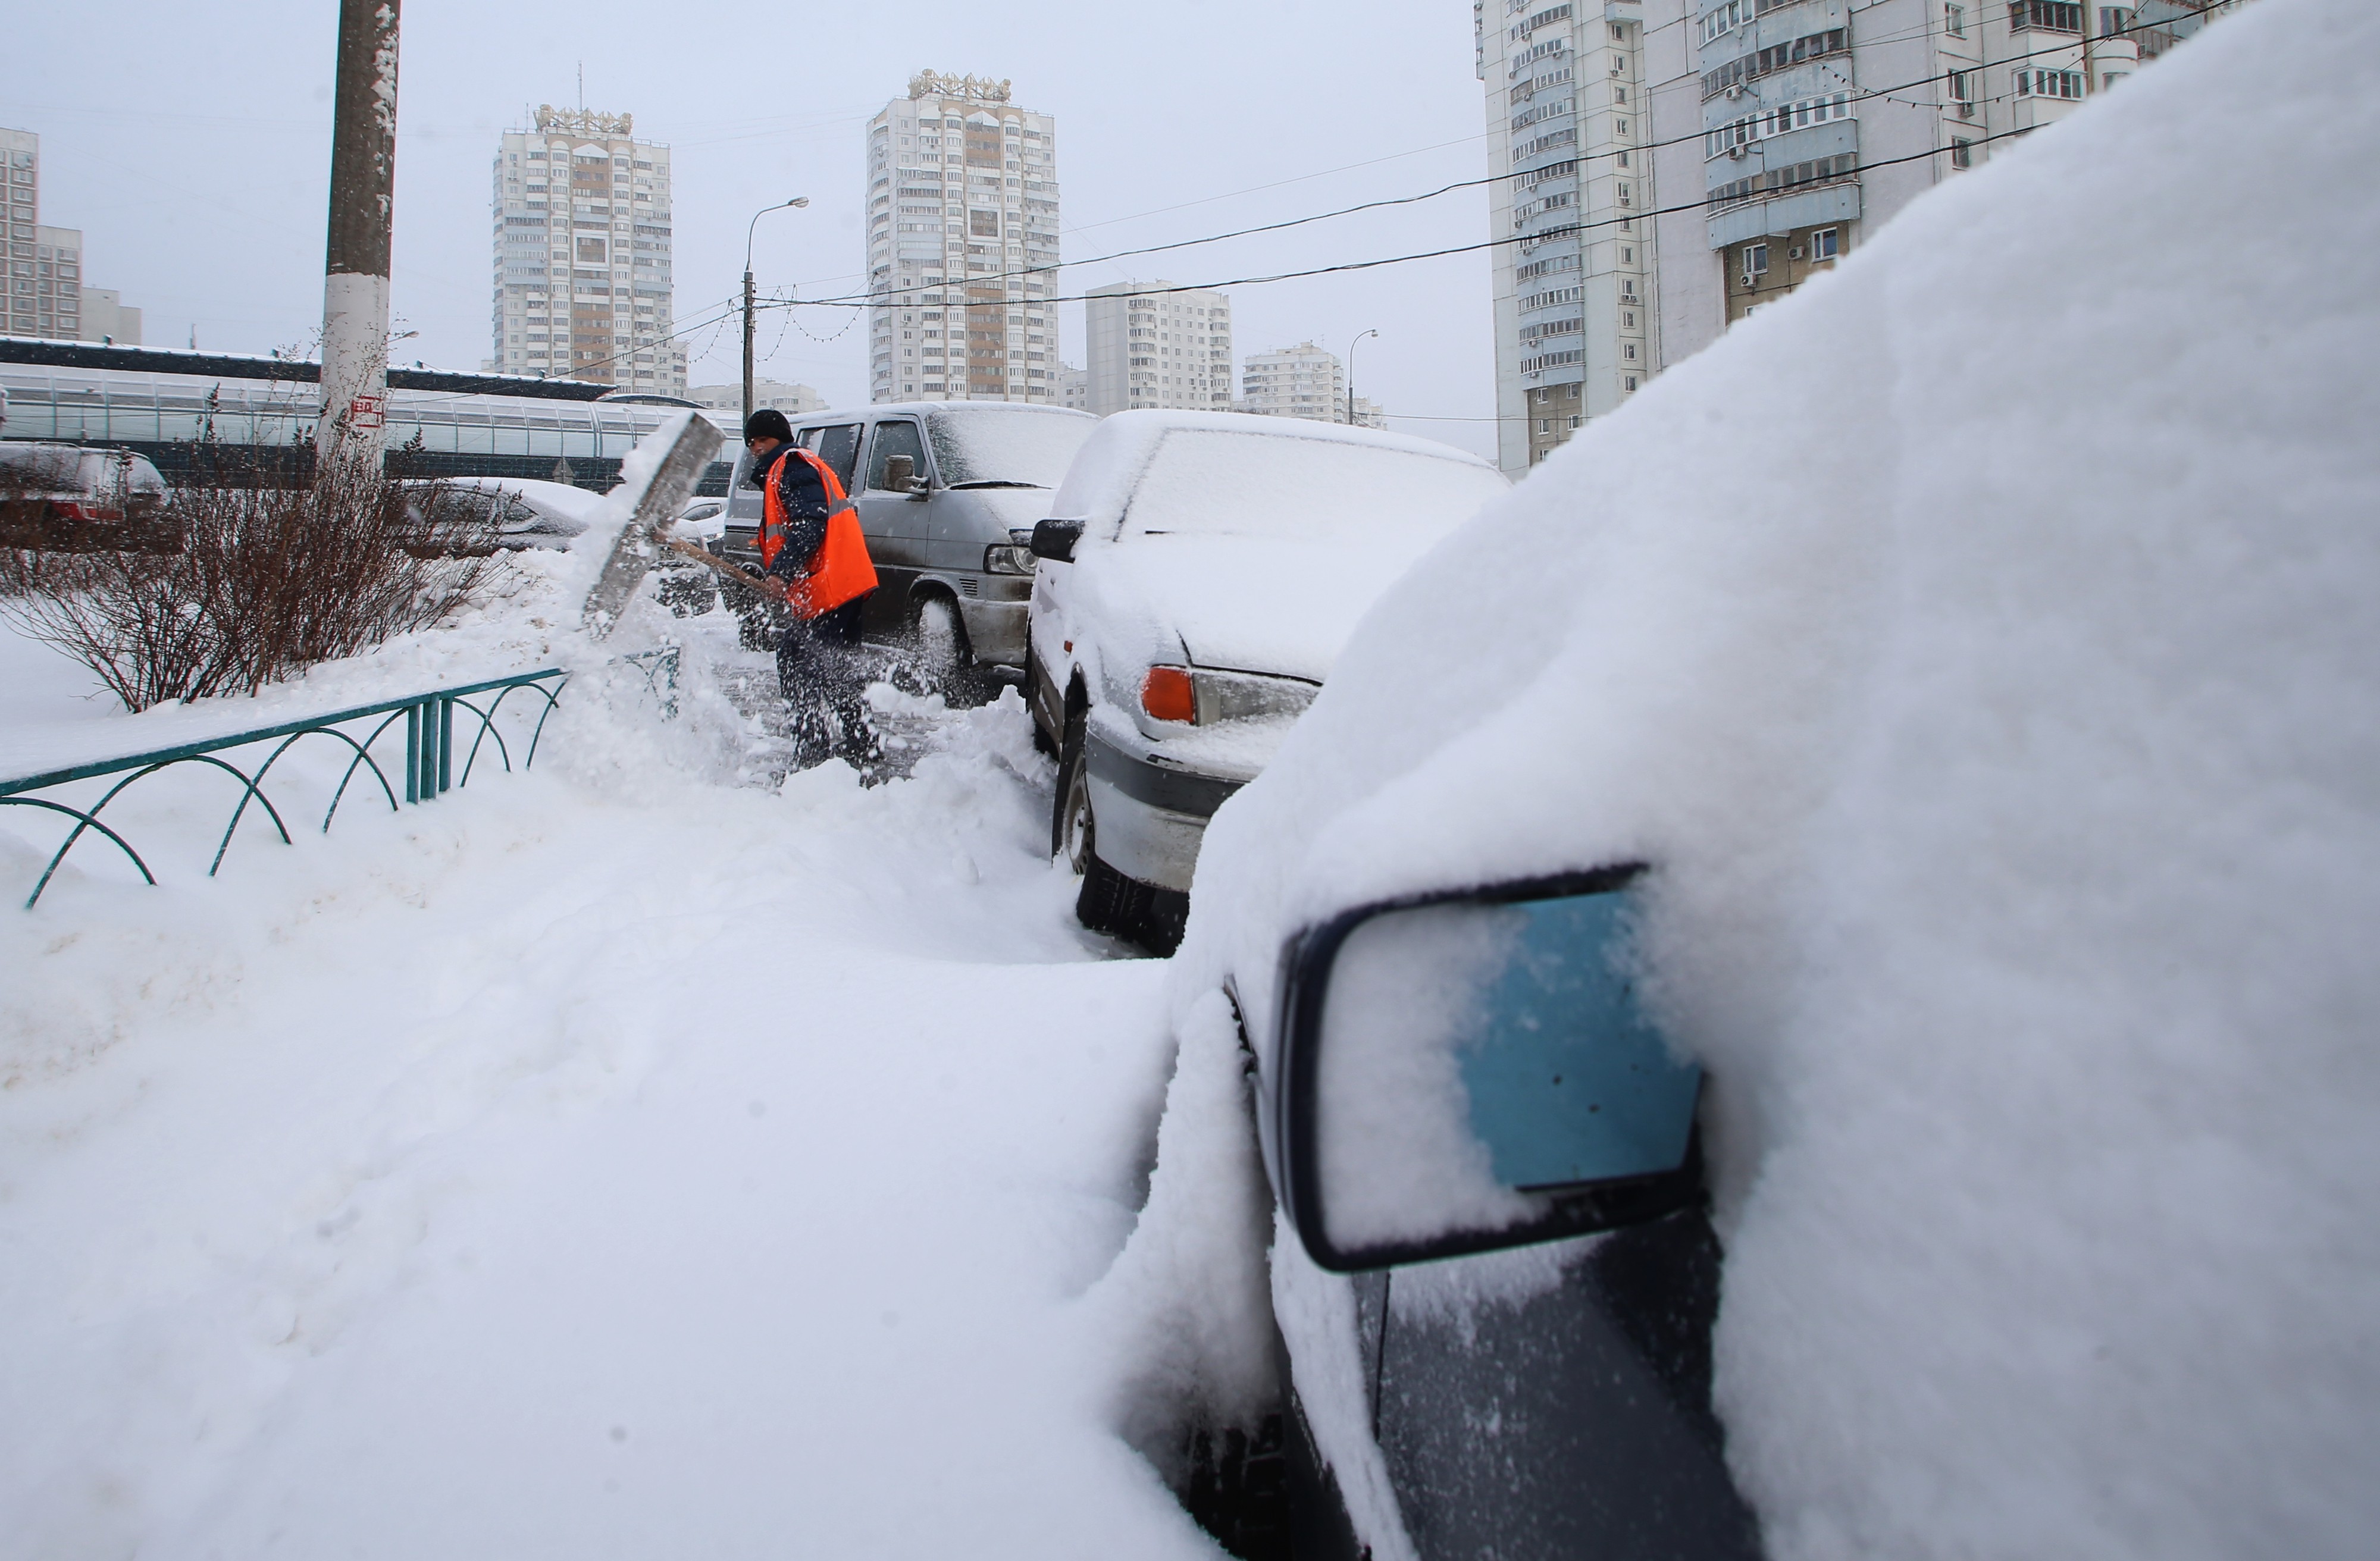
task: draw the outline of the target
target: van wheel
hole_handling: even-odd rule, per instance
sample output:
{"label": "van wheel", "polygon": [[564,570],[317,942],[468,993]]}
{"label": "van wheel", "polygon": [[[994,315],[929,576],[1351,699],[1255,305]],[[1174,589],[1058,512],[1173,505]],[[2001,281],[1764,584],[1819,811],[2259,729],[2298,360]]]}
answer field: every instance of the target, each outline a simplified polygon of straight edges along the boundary
{"label": "van wheel", "polygon": [[911,638],[917,673],[924,688],[954,695],[971,669],[972,660],[963,620],[955,605],[945,597],[929,596],[919,601],[913,617]]}

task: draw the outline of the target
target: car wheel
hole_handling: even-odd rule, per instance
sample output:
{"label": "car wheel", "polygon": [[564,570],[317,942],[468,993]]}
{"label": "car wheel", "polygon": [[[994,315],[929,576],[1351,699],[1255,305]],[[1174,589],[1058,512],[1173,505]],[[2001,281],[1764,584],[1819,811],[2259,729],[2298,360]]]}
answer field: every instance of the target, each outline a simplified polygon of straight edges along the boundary
{"label": "car wheel", "polygon": [[1052,824],[1052,853],[1063,857],[1083,880],[1076,905],[1077,919],[1086,928],[1133,942],[1160,956],[1170,955],[1179,944],[1186,920],[1188,895],[1132,878],[1112,867],[1098,855],[1096,818],[1087,784],[1087,712],[1077,709],[1070,712],[1062,746]]}

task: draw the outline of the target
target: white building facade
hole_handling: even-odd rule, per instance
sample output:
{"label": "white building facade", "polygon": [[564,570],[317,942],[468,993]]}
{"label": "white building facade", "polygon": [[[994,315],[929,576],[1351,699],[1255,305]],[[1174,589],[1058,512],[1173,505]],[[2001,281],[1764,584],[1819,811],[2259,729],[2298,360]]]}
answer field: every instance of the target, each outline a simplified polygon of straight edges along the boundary
{"label": "white building facade", "polygon": [[112,340],[132,345],[140,343],[140,310],[122,306],[118,293],[86,287],[82,231],[40,224],[42,158],[37,132],[0,128],[0,233],[5,233],[7,255],[6,298],[0,300],[0,334],[62,340]]}
{"label": "white building facade", "polygon": [[686,351],[672,337],[674,308],[671,155],[668,146],[635,139],[630,115],[538,108],[531,127],[503,132],[493,168],[494,261],[492,369],[504,373],[593,381],[656,393],[686,394]]}
{"label": "white building facade", "polygon": [[1204,289],[1178,290],[1162,281],[1152,284],[1123,283],[1094,288],[1086,300],[1087,357],[1087,409],[1100,416],[1135,407],[1229,411],[1233,401],[1231,305],[1226,294]]}
{"label": "white building facade", "polygon": [[[754,387],[754,409],[774,408],[792,417],[828,409],[827,398],[807,384],[787,384],[765,379],[757,379]],[[693,386],[686,396],[708,410],[723,414],[725,421],[739,428],[743,411],[743,387],[739,384]]]}
{"label": "white building facade", "polygon": [[1659,203],[1658,342],[1664,362],[1679,361],[1836,261],[1926,189],[1984,162],[2016,137],[2060,120],[2236,4],[2236,0],[2143,0],[2132,6],[2027,0],[1645,0],[1645,45]]}
{"label": "white building facade", "polygon": [[1642,0],[1475,0],[1475,71],[1485,86],[1490,154],[1494,293],[1500,466],[1517,478],[1587,421],[1621,405],[1652,373],[1658,348],[1649,282],[1656,266],[1642,52],[1645,19]]}
{"label": "white building facade", "polygon": [[1062,398],[1057,294],[1060,202],[1054,119],[1012,103],[1010,83],[927,71],[912,79],[906,98],[893,100],[869,123],[867,163],[871,400],[1007,400],[1055,405]]}
{"label": "white building facade", "polygon": [[1308,342],[1247,357],[1242,374],[1243,393],[1237,409],[1254,415],[1302,417],[1318,421],[1344,422],[1347,415],[1346,384],[1342,364],[1337,356]]}

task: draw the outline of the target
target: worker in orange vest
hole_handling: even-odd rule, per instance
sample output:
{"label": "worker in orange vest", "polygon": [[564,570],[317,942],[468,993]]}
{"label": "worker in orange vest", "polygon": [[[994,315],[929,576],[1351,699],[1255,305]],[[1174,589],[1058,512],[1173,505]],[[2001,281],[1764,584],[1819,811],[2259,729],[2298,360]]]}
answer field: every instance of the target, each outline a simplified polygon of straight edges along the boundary
{"label": "worker in orange vest", "polygon": [[781,691],[795,706],[795,733],[808,763],[839,754],[865,772],[877,756],[873,732],[867,716],[859,653],[861,619],[866,598],[879,584],[856,513],[836,474],[815,453],[793,444],[790,425],[781,410],[763,408],[750,417],[744,434],[751,457],[750,483],[764,494],[764,514],[759,538],[765,590],[791,619],[776,648]]}

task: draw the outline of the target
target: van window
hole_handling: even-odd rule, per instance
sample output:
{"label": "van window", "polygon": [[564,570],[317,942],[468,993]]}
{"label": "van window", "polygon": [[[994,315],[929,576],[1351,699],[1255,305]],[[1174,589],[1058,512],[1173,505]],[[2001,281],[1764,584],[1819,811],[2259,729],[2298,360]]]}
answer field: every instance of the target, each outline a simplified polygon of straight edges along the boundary
{"label": "van window", "polygon": [[860,423],[827,426],[815,430],[815,442],[805,441],[806,446],[814,450],[833,472],[847,492],[851,490],[856,468],[861,430]]}
{"label": "van window", "polygon": [[868,463],[868,488],[877,490],[886,489],[886,466],[891,457],[903,454],[911,458],[913,473],[919,478],[925,477],[927,468],[921,431],[917,424],[907,420],[888,420],[876,426]]}

